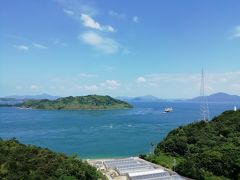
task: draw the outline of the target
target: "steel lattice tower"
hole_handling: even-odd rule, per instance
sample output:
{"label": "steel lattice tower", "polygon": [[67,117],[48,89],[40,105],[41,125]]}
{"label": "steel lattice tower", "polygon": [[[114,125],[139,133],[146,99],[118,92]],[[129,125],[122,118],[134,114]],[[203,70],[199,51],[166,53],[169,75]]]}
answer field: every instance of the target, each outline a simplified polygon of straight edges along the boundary
{"label": "steel lattice tower", "polygon": [[205,120],[203,121],[209,120],[209,110],[207,96],[205,94],[205,76],[204,71],[202,68],[201,79],[200,94],[201,99],[200,106],[200,120]]}

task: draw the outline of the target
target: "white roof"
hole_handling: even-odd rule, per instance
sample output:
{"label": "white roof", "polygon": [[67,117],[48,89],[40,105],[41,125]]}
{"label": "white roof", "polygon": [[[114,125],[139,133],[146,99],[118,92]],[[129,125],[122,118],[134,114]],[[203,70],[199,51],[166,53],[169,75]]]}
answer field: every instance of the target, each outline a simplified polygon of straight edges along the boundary
{"label": "white roof", "polygon": [[139,172],[135,172],[129,173],[127,174],[131,177],[145,175],[154,174],[166,172],[162,169],[156,169],[154,170],[145,171]]}

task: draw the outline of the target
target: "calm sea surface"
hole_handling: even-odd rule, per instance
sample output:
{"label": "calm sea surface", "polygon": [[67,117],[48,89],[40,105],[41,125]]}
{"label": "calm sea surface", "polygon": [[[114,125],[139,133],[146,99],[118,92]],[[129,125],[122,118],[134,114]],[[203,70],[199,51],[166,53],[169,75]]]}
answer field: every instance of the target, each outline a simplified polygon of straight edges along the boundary
{"label": "calm sea surface", "polygon": [[[34,144],[42,147],[46,147],[52,150],[66,153],[70,155],[74,153],[83,158],[119,157],[134,156],[143,153],[148,153],[151,149],[151,143],[157,143],[166,136],[168,132],[180,125],[184,125],[199,119],[199,103],[180,103],[162,102],[160,103],[138,103],[134,104],[135,108],[127,110],[76,110],[72,111],[66,110],[25,110],[14,108],[0,108],[0,137],[4,139],[15,137],[22,142],[28,144]],[[234,105],[240,106],[240,104],[213,103],[209,105],[211,118],[226,110],[233,109]],[[172,106],[175,112],[162,114],[163,109],[168,106]]]}

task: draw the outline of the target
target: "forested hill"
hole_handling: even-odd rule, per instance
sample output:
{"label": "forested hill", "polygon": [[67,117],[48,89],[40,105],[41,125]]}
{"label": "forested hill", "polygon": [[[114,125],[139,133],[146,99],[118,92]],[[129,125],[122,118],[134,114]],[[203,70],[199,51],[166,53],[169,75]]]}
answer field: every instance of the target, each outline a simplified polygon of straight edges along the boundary
{"label": "forested hill", "polygon": [[181,174],[196,179],[207,179],[207,177],[217,176],[221,176],[233,179],[240,179],[240,111],[227,111],[216,117],[211,121],[203,121],[197,122],[175,129],[169,133],[165,139],[156,146],[155,155],[150,157],[149,160],[156,161],[163,156],[170,158],[175,157],[180,160],[177,162],[176,171]]}
{"label": "forested hill", "polygon": [[50,100],[46,99],[40,100],[29,100],[17,105],[23,108],[44,109],[59,109],[57,110],[64,109],[117,109],[132,108],[132,106],[126,102],[116,99],[113,98],[109,96],[89,95],[87,96],[78,96],[74,97],[70,96],[69,97],[59,98],[55,100]]}
{"label": "forested hill", "polygon": [[86,180],[101,180],[106,178],[93,167],[75,157],[67,157],[66,155],[52,152],[52,151],[31,145],[25,145],[20,143],[14,139],[5,141],[0,139],[0,179],[13,180],[21,179],[38,180],[44,180],[49,179],[56,180],[54,179],[69,180],[73,180],[77,179]]}

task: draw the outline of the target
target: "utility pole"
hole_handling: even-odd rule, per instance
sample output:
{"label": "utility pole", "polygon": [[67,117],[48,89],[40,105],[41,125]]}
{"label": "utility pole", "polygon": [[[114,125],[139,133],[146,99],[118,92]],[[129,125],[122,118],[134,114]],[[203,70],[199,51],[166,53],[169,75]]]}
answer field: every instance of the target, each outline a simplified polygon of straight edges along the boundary
{"label": "utility pole", "polygon": [[152,142],[151,141],[150,151],[150,155],[153,154],[154,154],[154,148],[155,144]]}
{"label": "utility pole", "polygon": [[176,159],[174,157],[173,162],[173,171],[175,172],[176,163]]}

